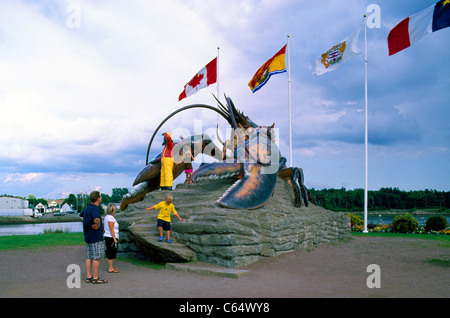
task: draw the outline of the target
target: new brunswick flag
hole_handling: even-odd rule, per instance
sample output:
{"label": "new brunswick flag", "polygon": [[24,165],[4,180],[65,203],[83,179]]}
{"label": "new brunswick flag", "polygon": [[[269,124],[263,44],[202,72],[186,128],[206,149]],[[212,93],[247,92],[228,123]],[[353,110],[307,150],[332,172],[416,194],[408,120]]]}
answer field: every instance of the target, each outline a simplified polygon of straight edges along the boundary
{"label": "new brunswick flag", "polygon": [[261,66],[257,71],[251,80],[248,84],[253,93],[260,89],[263,85],[264,86],[272,75],[281,73],[286,72],[285,57],[287,44],[270,59]]}

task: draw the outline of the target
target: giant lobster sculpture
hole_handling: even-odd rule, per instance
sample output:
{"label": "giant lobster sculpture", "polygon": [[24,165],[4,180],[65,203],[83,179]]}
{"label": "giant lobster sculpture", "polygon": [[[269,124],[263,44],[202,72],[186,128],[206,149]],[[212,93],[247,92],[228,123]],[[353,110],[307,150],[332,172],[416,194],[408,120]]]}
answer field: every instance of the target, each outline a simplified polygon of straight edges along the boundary
{"label": "giant lobster sculpture", "polygon": [[306,207],[310,198],[314,203],[314,199],[304,184],[303,172],[301,168],[293,167],[286,168],[286,159],[282,157],[275,142],[274,125],[267,127],[257,125],[241,112],[236,109],[231,99],[225,96],[228,108],[218,101],[218,108],[208,105],[198,104],[186,106],[177,110],[164,119],[155,131],[148,146],[146,164],[134,181],[133,186],[137,186],[129,193],[123,197],[120,208],[123,212],[129,204],[141,201],[147,193],[159,189],[161,164],[160,160],[161,152],[149,163],[148,158],[151,145],[156,134],[163,124],[177,113],[193,108],[205,108],[215,111],[223,117],[230,125],[234,134],[230,139],[236,139],[235,147],[232,147],[232,158],[225,158],[224,153],[206,134],[194,135],[175,144],[174,151],[174,157],[173,178],[177,178],[184,170],[184,165],[182,152],[188,150],[195,156],[201,153],[214,157],[218,162],[207,164],[203,164],[191,175],[195,183],[202,179],[233,178],[238,180],[216,201],[219,205],[227,208],[254,209],[261,207],[269,200],[274,190],[278,177],[282,178],[291,184],[294,194],[296,207],[301,207],[302,198]]}

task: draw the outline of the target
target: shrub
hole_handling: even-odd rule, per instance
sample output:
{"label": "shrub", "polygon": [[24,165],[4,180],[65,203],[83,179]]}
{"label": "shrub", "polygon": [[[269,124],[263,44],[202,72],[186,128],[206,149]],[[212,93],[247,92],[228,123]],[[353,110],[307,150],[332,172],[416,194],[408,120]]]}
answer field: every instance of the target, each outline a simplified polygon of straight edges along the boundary
{"label": "shrub", "polygon": [[347,213],[347,216],[349,216],[351,220],[351,226],[363,225],[364,223],[363,219],[359,216]]}
{"label": "shrub", "polygon": [[430,230],[438,231],[446,229],[448,225],[448,223],[445,217],[441,216],[432,216],[426,220],[426,226],[427,230],[432,229]]}
{"label": "shrub", "polygon": [[415,218],[410,214],[406,214],[402,215],[397,215],[393,220],[391,226],[393,232],[404,233],[410,233],[414,232],[417,227],[418,227],[419,223],[416,218]]}

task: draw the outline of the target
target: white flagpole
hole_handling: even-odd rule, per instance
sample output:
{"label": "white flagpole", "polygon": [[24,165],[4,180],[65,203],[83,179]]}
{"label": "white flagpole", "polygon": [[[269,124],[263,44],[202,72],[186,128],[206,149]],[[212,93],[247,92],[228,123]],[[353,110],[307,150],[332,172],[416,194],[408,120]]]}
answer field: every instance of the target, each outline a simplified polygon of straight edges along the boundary
{"label": "white flagpole", "polygon": [[289,40],[290,36],[288,35],[287,34],[287,38],[288,42],[287,44],[288,52],[288,84],[289,114],[289,144],[290,148],[289,153],[289,164],[292,168],[293,166],[293,162],[292,155],[293,157],[292,150],[292,121],[291,100],[291,87],[290,66],[290,47]]}
{"label": "white flagpole", "polygon": [[217,97],[219,100],[219,54],[220,48],[218,45],[217,50]]}
{"label": "white flagpole", "polygon": [[[216,86],[217,90],[217,99],[220,99],[219,90],[219,54],[220,48],[218,45],[217,50],[217,68],[216,72],[217,71],[216,75],[217,77],[217,82],[216,80],[217,84]],[[217,116],[217,124],[218,126],[219,115],[218,113]]]}
{"label": "white flagpole", "polygon": [[367,225],[368,211],[368,106],[367,83],[367,61],[368,63],[367,56],[367,17],[365,13],[364,17],[365,33],[365,55],[364,59],[365,63],[365,180],[364,203],[364,228],[363,233],[368,233]]}
{"label": "white flagpole", "polygon": [[[216,75],[216,83],[217,95],[217,99],[220,100],[219,89],[219,54],[220,48],[218,45],[217,50],[217,56]],[[216,137],[218,141],[219,139],[219,135],[218,137],[219,129],[219,115],[217,112],[216,116],[217,120],[217,125],[216,132],[217,136]],[[219,107],[219,102],[217,106]],[[201,155],[203,156],[203,154]],[[202,158],[203,161],[203,157]]]}

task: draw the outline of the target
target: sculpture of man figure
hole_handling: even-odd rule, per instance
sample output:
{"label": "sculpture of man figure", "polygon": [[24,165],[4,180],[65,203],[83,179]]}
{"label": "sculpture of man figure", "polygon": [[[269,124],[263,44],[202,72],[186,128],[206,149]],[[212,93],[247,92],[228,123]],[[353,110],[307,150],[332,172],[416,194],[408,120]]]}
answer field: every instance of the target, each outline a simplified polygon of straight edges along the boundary
{"label": "sculpture of man figure", "polygon": [[164,136],[164,140],[162,144],[164,147],[161,158],[161,163],[160,184],[161,190],[172,190],[173,182],[173,160],[174,150],[173,152],[174,144],[170,132],[166,132],[162,135]]}

